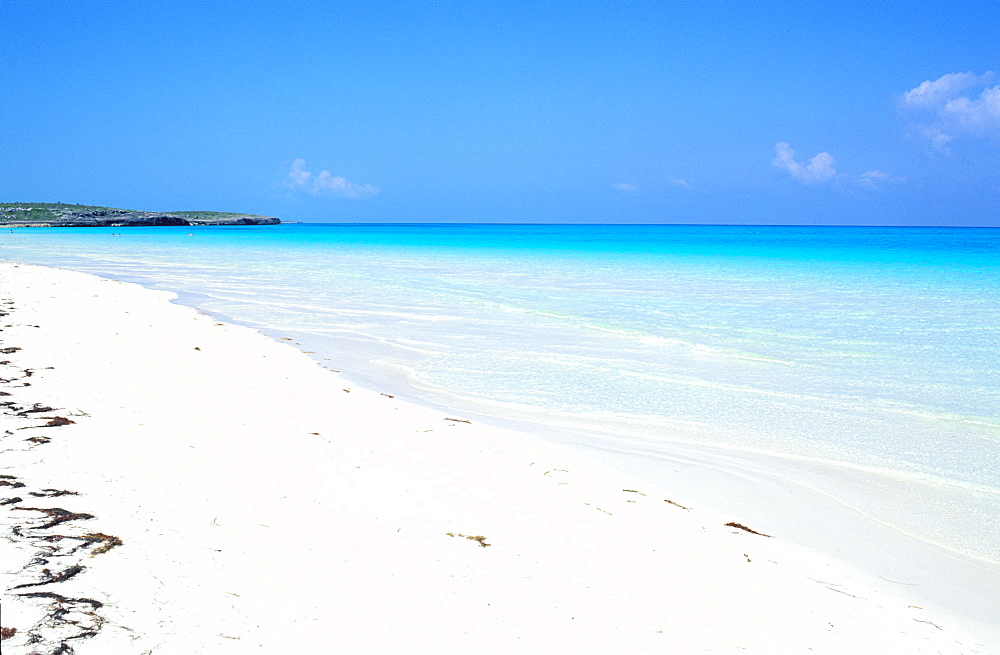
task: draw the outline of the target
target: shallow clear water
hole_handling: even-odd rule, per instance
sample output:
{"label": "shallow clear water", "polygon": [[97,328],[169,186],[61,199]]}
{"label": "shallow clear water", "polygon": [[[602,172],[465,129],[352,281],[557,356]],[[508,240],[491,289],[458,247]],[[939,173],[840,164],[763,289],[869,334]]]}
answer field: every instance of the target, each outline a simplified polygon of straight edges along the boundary
{"label": "shallow clear water", "polygon": [[[296,340],[351,378],[369,386],[483,416],[529,422],[541,435],[598,448],[638,451],[674,444],[705,444],[863,475],[873,490],[870,499],[851,499],[866,512],[928,540],[1000,561],[1000,229],[680,226],[362,225],[287,225],[274,227],[174,228],[82,229],[22,229],[0,235],[0,257],[121,277],[181,293],[182,300],[212,313]],[[881,488],[891,488],[901,499],[882,503]]]}

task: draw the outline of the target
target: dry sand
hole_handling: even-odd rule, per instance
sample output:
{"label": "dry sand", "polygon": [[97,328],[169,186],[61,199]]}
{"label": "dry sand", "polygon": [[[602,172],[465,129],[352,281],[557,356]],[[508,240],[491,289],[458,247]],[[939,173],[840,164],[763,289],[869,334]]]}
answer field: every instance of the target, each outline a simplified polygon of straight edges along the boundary
{"label": "dry sand", "polygon": [[2,643],[4,655],[39,653],[121,654],[548,653],[993,653],[998,630],[920,606],[904,586],[863,573],[820,553],[726,524],[740,519],[712,511],[600,466],[582,455],[527,434],[485,426],[354,386],[295,348],[169,302],[171,295],[79,273],[0,263],[0,336],[4,432],[0,450],[0,563],[3,628],[17,631]]}

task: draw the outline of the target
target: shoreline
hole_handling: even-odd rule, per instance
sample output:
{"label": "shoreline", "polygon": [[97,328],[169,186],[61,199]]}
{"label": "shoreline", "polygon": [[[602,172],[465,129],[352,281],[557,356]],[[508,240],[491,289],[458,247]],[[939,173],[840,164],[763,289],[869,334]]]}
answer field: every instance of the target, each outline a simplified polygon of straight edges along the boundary
{"label": "shoreline", "polygon": [[[910,588],[922,605],[956,612],[991,628],[1000,608],[1000,561],[979,552],[963,549],[951,538],[934,539],[949,527],[961,534],[995,534],[997,515],[972,512],[954,512],[941,527],[939,512],[956,508],[941,504],[940,490],[934,490],[935,504],[913,494],[902,494],[885,471],[831,461],[702,442],[691,439],[655,440],[642,435],[614,434],[597,427],[585,428],[560,419],[516,418],[503,414],[504,404],[486,402],[428,388],[414,389],[409,379],[396,379],[400,371],[384,365],[378,369],[348,376],[368,388],[385,388],[407,401],[448,413],[459,406],[468,418],[500,428],[538,435],[547,442],[564,446],[616,471],[668,491],[667,495],[694,507],[704,507],[750,523],[789,542],[828,555],[879,578]],[[289,330],[260,328],[245,324],[275,339],[300,339],[310,348],[309,334]],[[198,297],[180,295],[177,302],[197,308]],[[223,314],[212,314],[224,321],[231,320]],[[934,523],[937,533],[925,528]]]}
{"label": "shoreline", "polygon": [[[603,464],[656,485],[673,489],[698,488],[698,493],[683,491],[688,499],[727,512],[747,512],[746,500],[756,478],[756,489],[775,485],[775,479],[785,491],[791,490],[826,498],[827,502],[904,539],[920,543],[922,548],[939,551],[990,568],[1000,590],[1000,560],[985,548],[974,549],[952,539],[945,530],[974,534],[977,529],[995,533],[1000,518],[993,514],[993,525],[983,526],[973,516],[983,516],[988,509],[946,517],[948,523],[931,532],[921,522],[935,517],[928,517],[921,497],[893,497],[893,471],[832,460],[703,441],[683,436],[661,439],[637,432],[613,432],[602,425],[585,426],[582,421],[559,416],[547,419],[542,412],[516,417],[504,414],[504,404],[472,399],[424,388],[417,394],[406,382],[392,381],[390,388],[410,401],[444,411],[450,406],[459,406],[478,420],[516,431],[534,433],[546,432],[545,439],[586,453]],[[698,474],[746,481],[745,493],[731,493],[729,486],[703,483]],[[770,520],[765,510],[755,519],[759,522],[773,520],[772,529],[786,536],[795,532],[795,525],[776,515]],[[364,385],[375,386],[379,374],[361,376]],[[802,545],[821,550],[828,543],[814,539]],[[918,481],[925,486],[948,485],[947,481],[928,479]],[[676,464],[691,470],[692,474],[674,476]],[[272,337],[289,331],[263,331]],[[766,503],[756,503],[758,510],[766,509]],[[727,501],[733,496],[741,498],[733,504]],[[913,479],[906,481],[910,487],[916,486]],[[657,460],[672,464],[654,465]],[[880,493],[869,492],[877,486]]]}
{"label": "shoreline", "polygon": [[[852,646],[889,652],[989,652],[998,634],[959,616],[914,607],[906,591],[822,554],[725,524],[741,521],[702,507],[685,510],[654,485],[617,473],[578,453],[528,434],[488,426],[353,385],[290,346],[170,302],[171,294],[81,273],[2,262],[3,298],[14,301],[0,339],[14,370],[31,371],[30,387],[3,388],[22,409],[39,403],[74,423],[30,429],[50,442],[23,444],[24,416],[4,415],[10,427],[0,472],[38,488],[71,491],[57,508],[94,517],[80,520],[75,535],[110,534],[123,542],[95,557],[60,556],[63,568],[47,567],[53,577],[78,565],[87,569],[47,583],[39,566],[4,568],[4,626],[20,630],[3,647],[30,653],[22,638],[51,596],[24,599],[13,588],[101,602],[102,629],[73,643],[79,652],[260,653],[554,652],[690,652],[712,648],[753,652],[840,652]],[[23,503],[8,503],[4,528],[41,537],[54,530],[29,523]],[[3,554],[30,550],[5,544]]]}

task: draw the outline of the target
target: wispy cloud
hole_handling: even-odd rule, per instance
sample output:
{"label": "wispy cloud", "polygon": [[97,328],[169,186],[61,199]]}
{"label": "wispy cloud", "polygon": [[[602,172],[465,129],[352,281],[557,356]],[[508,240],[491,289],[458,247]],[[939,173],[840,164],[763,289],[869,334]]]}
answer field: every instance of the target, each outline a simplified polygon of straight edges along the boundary
{"label": "wispy cloud", "polygon": [[836,175],[835,160],[828,152],[819,153],[809,160],[809,164],[803,164],[795,159],[795,152],[787,142],[780,142],[775,145],[776,155],[772,162],[773,165],[788,172],[793,178],[806,183],[816,183],[825,182],[831,179]]}
{"label": "wispy cloud", "polygon": [[775,145],[775,157],[772,161],[773,165],[787,172],[795,179],[807,184],[819,184],[836,181],[838,187],[844,189],[857,185],[870,189],[879,188],[891,183],[904,182],[905,178],[893,176],[877,170],[872,170],[858,176],[845,174],[838,174],[834,157],[827,152],[820,152],[805,164],[795,159],[796,152],[785,142],[780,142]]}
{"label": "wispy cloud", "polygon": [[990,138],[1000,138],[1000,86],[987,86],[996,76],[991,71],[978,76],[971,72],[946,74],[935,80],[928,80],[901,95],[900,105],[909,122],[910,129],[916,136],[929,142],[935,150],[945,153],[949,152],[949,144],[960,137]]}
{"label": "wispy cloud", "polygon": [[637,185],[626,183],[617,183],[610,185],[615,189],[625,192],[632,193],[638,191],[639,187]]}
{"label": "wispy cloud", "polygon": [[291,169],[284,181],[285,186],[294,190],[317,196],[324,195],[330,195],[353,199],[360,199],[372,197],[381,191],[376,187],[368,184],[355,184],[340,176],[334,176],[326,169],[315,175],[309,171],[305,170],[306,161],[300,158],[294,160]]}
{"label": "wispy cloud", "polygon": [[673,185],[680,187],[690,190],[694,188],[685,179],[679,178],[674,178],[672,177],[667,180]]}
{"label": "wispy cloud", "polygon": [[855,179],[857,184],[870,189],[881,188],[887,185],[901,183],[906,181],[906,177],[901,177],[893,176],[877,170],[873,170],[865,173]]}

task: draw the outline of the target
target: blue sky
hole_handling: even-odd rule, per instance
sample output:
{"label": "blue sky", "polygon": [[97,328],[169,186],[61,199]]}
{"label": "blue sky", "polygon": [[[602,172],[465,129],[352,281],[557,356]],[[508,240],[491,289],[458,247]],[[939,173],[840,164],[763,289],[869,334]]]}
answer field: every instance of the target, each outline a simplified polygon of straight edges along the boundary
{"label": "blue sky", "polygon": [[401,2],[63,2],[0,0],[0,201],[63,202],[158,210],[203,209],[269,214],[289,220],[336,222],[541,222],[970,225],[1000,226],[1000,2],[880,2]]}

